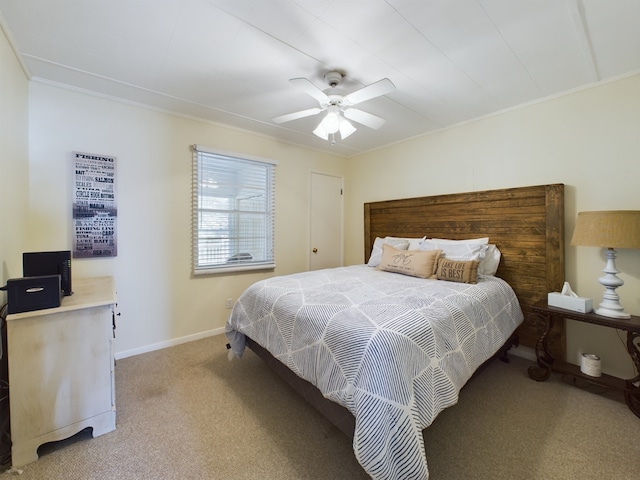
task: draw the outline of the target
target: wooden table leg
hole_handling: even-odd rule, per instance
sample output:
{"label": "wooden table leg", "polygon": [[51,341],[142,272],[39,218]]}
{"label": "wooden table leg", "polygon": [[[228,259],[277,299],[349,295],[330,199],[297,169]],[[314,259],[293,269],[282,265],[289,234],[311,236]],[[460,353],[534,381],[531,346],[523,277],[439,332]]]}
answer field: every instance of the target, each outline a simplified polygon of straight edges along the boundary
{"label": "wooden table leg", "polygon": [[554,324],[554,319],[553,315],[543,315],[536,312],[531,312],[528,317],[536,320],[533,321],[541,321],[545,323],[546,327],[536,344],[536,354],[538,366],[532,366],[528,368],[528,373],[531,378],[537,381],[544,381],[549,378],[554,360],[548,348],[548,336]]}
{"label": "wooden table leg", "polygon": [[627,404],[630,409],[636,416],[640,417],[640,349],[639,345],[640,341],[640,334],[635,332],[627,331],[627,348],[628,352],[631,357],[636,369],[638,375],[634,378],[626,381],[625,398]]}

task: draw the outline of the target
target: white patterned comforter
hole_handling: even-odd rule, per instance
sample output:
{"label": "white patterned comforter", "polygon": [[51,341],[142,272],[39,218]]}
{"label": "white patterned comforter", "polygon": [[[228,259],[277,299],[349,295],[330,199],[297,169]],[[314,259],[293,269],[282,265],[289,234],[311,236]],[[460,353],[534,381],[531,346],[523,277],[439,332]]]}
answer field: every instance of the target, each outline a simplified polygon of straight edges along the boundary
{"label": "white patterned comforter", "polygon": [[481,277],[476,285],[422,279],[379,271],[364,264],[271,278],[258,282],[245,291],[238,300],[227,323],[226,331],[234,353],[240,357],[244,351],[245,334],[268,350],[298,375],[315,385],[325,396],[350,410],[356,419],[353,446],[358,461],[373,479],[428,479],[428,473],[422,430],[431,424],[439,412],[457,402],[459,391],[480,365],[500,348],[524,318],[515,295],[506,282],[495,277]]}

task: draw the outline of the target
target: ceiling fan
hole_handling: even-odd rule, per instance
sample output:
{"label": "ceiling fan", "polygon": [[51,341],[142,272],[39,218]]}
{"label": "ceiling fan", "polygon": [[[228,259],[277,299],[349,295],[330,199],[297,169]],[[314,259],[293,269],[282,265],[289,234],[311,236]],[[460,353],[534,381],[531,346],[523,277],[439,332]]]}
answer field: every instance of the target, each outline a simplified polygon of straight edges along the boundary
{"label": "ceiling fan", "polygon": [[346,95],[341,94],[336,88],[343,79],[343,74],[337,71],[329,71],[324,77],[329,86],[327,90],[322,91],[306,78],[296,78],[290,79],[291,83],[299,87],[319,102],[320,106],[272,118],[274,122],[279,124],[314,115],[326,111],[326,114],[313,133],[324,140],[331,138],[332,145],[335,144],[335,135],[338,131],[342,140],[357,130],[349,120],[350,120],[374,129],[380,128],[385,123],[385,119],[353,107],[358,104],[377,97],[385,95],[395,90],[395,86],[387,77]]}

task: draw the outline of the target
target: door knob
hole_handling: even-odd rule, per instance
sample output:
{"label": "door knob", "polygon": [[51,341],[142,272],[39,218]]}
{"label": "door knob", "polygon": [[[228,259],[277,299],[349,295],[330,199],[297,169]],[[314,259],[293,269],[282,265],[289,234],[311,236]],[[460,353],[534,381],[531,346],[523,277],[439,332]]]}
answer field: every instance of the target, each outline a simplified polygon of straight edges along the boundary
{"label": "door knob", "polygon": [[317,248],[313,248],[312,251],[313,253],[317,253],[318,249]]}

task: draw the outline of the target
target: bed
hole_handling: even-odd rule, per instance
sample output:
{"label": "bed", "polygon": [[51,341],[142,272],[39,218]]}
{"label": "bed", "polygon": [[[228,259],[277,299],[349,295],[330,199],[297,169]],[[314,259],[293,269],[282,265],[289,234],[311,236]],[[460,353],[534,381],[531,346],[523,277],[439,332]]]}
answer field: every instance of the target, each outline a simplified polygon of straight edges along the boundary
{"label": "bed", "polygon": [[[429,478],[422,430],[430,425],[440,411],[456,403],[461,389],[482,364],[514,343],[514,332],[522,344],[535,348],[544,326],[535,323],[535,316],[528,316],[529,306],[561,286],[564,279],[563,184],[537,186],[366,203],[364,207],[365,264],[266,279],[249,287],[237,301],[226,327],[232,353],[239,357],[248,345],[345,433],[352,435],[355,456],[372,479]],[[404,254],[400,243],[382,247],[387,237],[398,239],[434,238],[460,240],[488,237],[502,255],[495,275],[470,275],[469,283],[444,279],[445,270],[438,269],[437,279],[427,275],[398,273],[398,259],[419,258],[427,265],[429,256],[441,257],[442,251]],[[548,338],[549,349],[564,357],[564,325],[558,325]],[[436,245],[450,254],[452,250],[441,242]],[[456,260],[460,266],[466,261],[461,257]],[[415,246],[403,250],[416,253]],[[475,262],[467,261],[463,269]]]}

